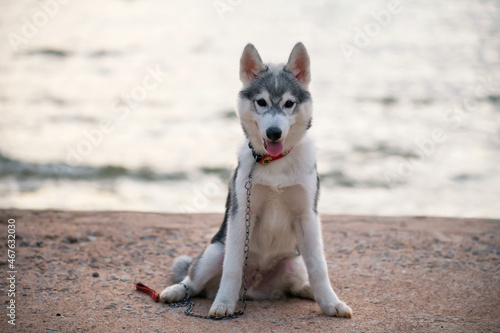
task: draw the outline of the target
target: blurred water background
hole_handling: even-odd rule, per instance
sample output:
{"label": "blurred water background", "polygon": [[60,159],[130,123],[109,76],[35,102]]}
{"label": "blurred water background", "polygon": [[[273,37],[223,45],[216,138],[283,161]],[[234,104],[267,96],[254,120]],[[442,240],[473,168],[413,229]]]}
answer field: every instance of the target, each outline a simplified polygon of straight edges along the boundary
{"label": "blurred water background", "polygon": [[61,1],[1,0],[0,30],[0,207],[87,210],[133,210],[179,212],[223,212],[229,170],[236,165],[236,150],[244,137],[234,110],[240,83],[238,79],[239,58],[245,43],[253,42],[265,62],[285,62],[295,42],[302,41],[308,49],[313,64],[311,90],[314,102],[314,122],[310,132],[318,146],[318,166],[322,182],[319,212],[338,214],[423,215],[470,217],[500,217],[500,5],[499,1],[462,0],[454,1],[258,1],[240,0],[202,1],[113,0]]}

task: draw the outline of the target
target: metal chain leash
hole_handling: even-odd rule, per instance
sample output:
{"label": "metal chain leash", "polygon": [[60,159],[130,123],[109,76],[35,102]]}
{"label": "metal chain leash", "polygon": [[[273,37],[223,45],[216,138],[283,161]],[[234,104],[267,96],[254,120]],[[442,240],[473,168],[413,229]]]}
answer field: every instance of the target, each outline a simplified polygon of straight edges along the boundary
{"label": "metal chain leash", "polygon": [[234,319],[243,315],[247,305],[246,292],[247,294],[247,262],[249,250],[250,220],[251,217],[250,212],[250,200],[252,185],[252,178],[254,169],[256,164],[256,160],[254,160],[249,173],[247,182],[245,183],[246,195],[245,227],[246,228],[245,235],[244,252],[243,275],[242,273],[243,291],[241,297],[243,304],[240,310],[230,315],[221,316],[211,315],[203,315],[192,312],[195,303],[190,299],[189,288],[184,283],[180,283],[185,289],[185,296],[182,300],[170,304],[169,306],[175,308],[186,307],[185,314],[192,317],[215,320],[230,319]]}

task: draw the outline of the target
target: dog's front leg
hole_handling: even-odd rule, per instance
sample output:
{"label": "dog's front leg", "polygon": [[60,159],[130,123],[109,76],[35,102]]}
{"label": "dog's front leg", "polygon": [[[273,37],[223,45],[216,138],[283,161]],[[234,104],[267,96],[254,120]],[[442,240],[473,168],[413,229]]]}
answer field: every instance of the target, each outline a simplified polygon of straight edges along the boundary
{"label": "dog's front leg", "polygon": [[310,283],[313,290],[315,299],[322,311],[325,315],[352,318],[352,311],[344,302],[340,301],[331,286],[328,275],[326,260],[324,255],[321,228],[321,223],[319,217],[311,211],[310,215],[299,220],[298,235],[300,250],[304,258],[308,272]]}
{"label": "dog's front leg", "polygon": [[[210,315],[223,316],[235,313],[236,304],[238,300],[242,282],[242,277],[244,257],[244,248],[246,227],[245,226],[245,210],[239,209],[229,220],[226,238],[225,253],[222,276],[219,289],[216,297],[212,305],[209,313]],[[242,199],[237,202],[244,202]]]}

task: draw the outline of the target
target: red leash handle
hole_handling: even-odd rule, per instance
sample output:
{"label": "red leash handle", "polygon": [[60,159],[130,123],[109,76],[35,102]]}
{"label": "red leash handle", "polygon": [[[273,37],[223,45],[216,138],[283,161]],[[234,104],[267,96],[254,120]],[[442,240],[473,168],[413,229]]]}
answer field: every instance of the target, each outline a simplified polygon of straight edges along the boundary
{"label": "red leash handle", "polygon": [[158,293],[152,289],[148,287],[142,283],[136,283],[136,289],[139,291],[147,294],[150,295],[155,302],[159,302],[159,299],[160,297]]}

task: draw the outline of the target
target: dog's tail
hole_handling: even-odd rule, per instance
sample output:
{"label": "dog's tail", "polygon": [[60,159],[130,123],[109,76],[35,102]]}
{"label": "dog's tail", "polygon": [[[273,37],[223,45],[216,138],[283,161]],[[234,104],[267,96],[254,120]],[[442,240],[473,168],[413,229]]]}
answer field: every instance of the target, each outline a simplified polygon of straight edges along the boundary
{"label": "dog's tail", "polygon": [[171,269],[172,273],[172,279],[174,283],[179,283],[187,276],[189,268],[193,259],[192,257],[185,255],[181,255],[175,259]]}

